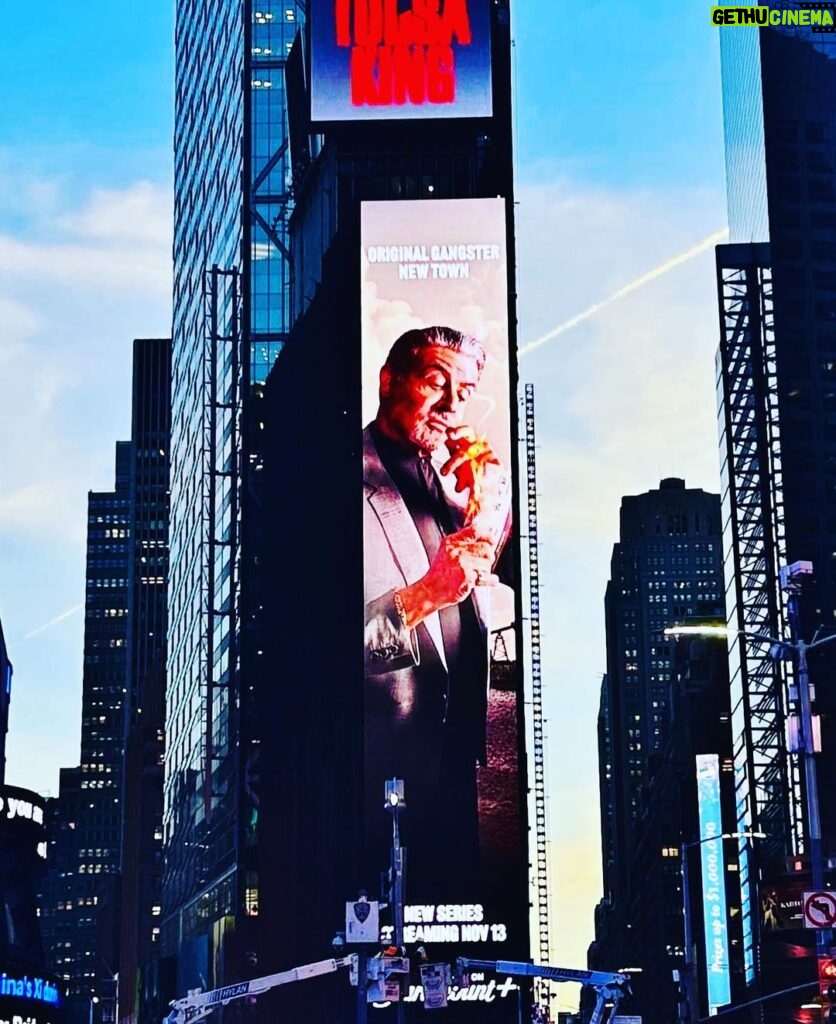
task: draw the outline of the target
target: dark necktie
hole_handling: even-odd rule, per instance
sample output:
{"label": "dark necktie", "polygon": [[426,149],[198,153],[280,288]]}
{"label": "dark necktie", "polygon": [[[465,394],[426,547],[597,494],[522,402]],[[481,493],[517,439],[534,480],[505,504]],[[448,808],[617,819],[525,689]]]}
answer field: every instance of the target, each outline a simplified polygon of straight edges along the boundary
{"label": "dark necktie", "polygon": [[[416,516],[416,524],[423,541],[430,563],[436,557],[443,535],[454,532],[452,515],[443,493],[439,479],[428,457],[420,455],[417,460],[418,476],[426,491],[428,515]],[[462,625],[459,605],[453,605],[440,609],[439,615],[448,670],[453,670],[460,652]]]}

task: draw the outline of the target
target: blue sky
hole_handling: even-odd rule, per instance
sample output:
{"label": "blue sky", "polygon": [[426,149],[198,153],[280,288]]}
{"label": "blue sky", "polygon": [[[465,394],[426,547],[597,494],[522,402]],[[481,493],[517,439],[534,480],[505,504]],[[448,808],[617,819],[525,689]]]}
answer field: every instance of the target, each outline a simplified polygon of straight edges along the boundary
{"label": "blue sky", "polygon": [[[10,782],[56,793],[59,766],[77,764],[80,720],[86,492],[112,487],[114,441],[128,437],[131,340],[169,334],[173,4],[45,1],[36,11],[14,4],[5,12],[0,54],[0,411],[0,614],[15,670],[7,778]],[[621,495],[655,487],[663,476],[684,476],[690,485],[718,489],[713,363],[717,335],[712,253],[708,251],[590,316],[521,360],[521,378],[537,385],[541,530],[544,577],[543,611],[555,961],[580,967],[591,935],[594,903],[600,896],[595,719],[604,664],[603,599]],[[514,22],[517,105],[518,230],[521,343],[539,337],[725,227],[718,40],[705,4],[693,0],[562,3],[515,0]]]}

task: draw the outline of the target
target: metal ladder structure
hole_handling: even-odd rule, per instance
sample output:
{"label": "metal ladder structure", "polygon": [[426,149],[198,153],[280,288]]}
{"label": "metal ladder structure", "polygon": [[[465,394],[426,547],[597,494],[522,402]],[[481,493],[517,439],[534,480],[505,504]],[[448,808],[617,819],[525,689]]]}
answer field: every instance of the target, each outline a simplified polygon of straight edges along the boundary
{"label": "metal ladder structure", "polygon": [[[537,506],[534,384],[525,384],[525,435],[528,555],[529,569],[529,618],[534,784],[535,850],[535,878],[538,943],[537,953],[540,964],[548,964],[550,960],[550,925],[548,879],[548,855],[545,780],[544,718],[542,694],[538,525]],[[549,1001],[549,987],[547,978],[540,976],[535,979],[535,1000],[546,1009]]]}

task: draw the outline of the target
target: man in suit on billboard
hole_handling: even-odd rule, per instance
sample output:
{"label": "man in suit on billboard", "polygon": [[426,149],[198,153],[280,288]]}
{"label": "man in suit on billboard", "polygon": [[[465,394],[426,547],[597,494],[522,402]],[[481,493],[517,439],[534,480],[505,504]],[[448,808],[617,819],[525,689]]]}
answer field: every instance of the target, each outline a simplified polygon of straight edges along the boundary
{"label": "man in suit on billboard", "polygon": [[[468,403],[478,387],[486,357],[480,341],[445,326],[407,331],[395,342],[381,370],[378,415],[364,432],[364,539],[366,689],[366,775],[369,813],[378,805],[384,779],[398,776],[406,781],[405,837],[410,859],[410,876],[420,888],[424,878],[440,891],[446,881],[456,891],[470,877],[478,848],[477,761],[484,763],[489,661],[489,589],[499,581],[495,569],[510,526],[511,482],[489,444],[464,422]],[[451,847],[456,849],[455,865],[451,865]]]}

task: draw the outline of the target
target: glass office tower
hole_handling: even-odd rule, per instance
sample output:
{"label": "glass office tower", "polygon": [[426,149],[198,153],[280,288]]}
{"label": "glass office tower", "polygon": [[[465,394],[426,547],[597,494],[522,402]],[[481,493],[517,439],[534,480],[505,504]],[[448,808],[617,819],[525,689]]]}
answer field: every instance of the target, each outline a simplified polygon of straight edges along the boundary
{"label": "glass office tower", "polygon": [[287,327],[288,273],[286,236],[289,162],[285,123],[284,63],[298,27],[300,4],[265,0],[218,5],[204,0],[177,0],[176,25],[175,200],[171,535],[164,825],[165,863],[162,923],[162,953],[179,955],[177,990],[210,986],[237,974],[228,935],[246,936],[258,917],[258,735],[255,727],[260,676],[259,585],[255,552],[261,464],[259,403],[261,386],[282,345]]}
{"label": "glass office tower", "polygon": [[[777,580],[780,564],[812,560],[816,574],[803,590],[802,618],[803,637],[836,627],[836,516],[832,513],[836,485],[836,61],[836,38],[808,26],[721,29],[724,108],[731,245],[718,247],[717,264],[721,335],[718,365],[728,615],[733,629],[787,636],[786,602]],[[766,892],[780,905],[792,903],[792,868],[809,871],[809,826],[797,758],[786,751],[786,721],[797,712],[791,665],[771,662],[765,646],[735,640],[731,652],[732,720],[734,730],[737,813],[740,830],[761,830],[767,837],[753,844],[742,838],[739,856],[746,979],[753,984],[759,974],[777,987],[779,977],[792,984],[776,964],[766,964],[767,923],[759,911]],[[836,791],[824,781],[836,771],[834,652],[828,648],[809,665],[817,696],[814,710],[823,717],[823,749],[818,763],[825,861],[836,852]],[[779,929],[783,943],[801,949],[805,937],[786,924]]]}

